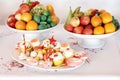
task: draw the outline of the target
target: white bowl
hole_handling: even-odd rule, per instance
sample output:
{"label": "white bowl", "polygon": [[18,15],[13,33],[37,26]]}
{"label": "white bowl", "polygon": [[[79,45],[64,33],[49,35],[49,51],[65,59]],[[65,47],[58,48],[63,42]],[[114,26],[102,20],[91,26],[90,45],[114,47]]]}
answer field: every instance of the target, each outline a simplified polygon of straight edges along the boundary
{"label": "white bowl", "polygon": [[92,49],[96,48],[100,48],[104,46],[105,44],[105,40],[102,40],[113,35],[119,32],[120,29],[112,33],[100,35],[89,35],[79,34],[73,33],[68,31],[64,28],[65,31],[70,34],[78,38],[79,38],[78,42],[81,47],[86,48],[92,48]]}
{"label": "white bowl", "polygon": [[[43,35],[44,33],[48,34],[47,33],[49,34],[49,32],[57,27],[58,27],[59,23],[55,26],[54,27],[42,30],[20,30],[13,28],[9,26],[8,25],[6,21],[5,24],[7,27],[9,29],[15,32],[22,34],[24,34],[27,40],[30,40],[34,38],[43,37]],[[42,34],[42,33],[43,33],[43,34]]]}

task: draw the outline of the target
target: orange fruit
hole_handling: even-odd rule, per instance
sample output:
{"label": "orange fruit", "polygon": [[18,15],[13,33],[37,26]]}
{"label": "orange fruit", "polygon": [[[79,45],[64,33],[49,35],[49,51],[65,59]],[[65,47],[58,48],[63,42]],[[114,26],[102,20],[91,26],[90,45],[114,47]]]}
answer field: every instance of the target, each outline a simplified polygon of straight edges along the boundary
{"label": "orange fruit", "polygon": [[115,26],[112,22],[110,23],[108,23],[104,25],[105,31],[105,33],[110,33],[115,32],[116,27]]}
{"label": "orange fruit", "polygon": [[26,21],[24,22],[28,22],[32,20],[32,15],[29,13],[23,13],[21,16],[21,20]]}
{"label": "orange fruit", "polygon": [[38,28],[38,24],[34,21],[32,20],[28,22],[26,26],[26,30],[37,30]]}
{"label": "orange fruit", "polygon": [[56,24],[58,24],[59,20],[57,16],[51,16],[52,23],[53,22]]}
{"label": "orange fruit", "polygon": [[100,13],[102,14],[107,11],[103,9],[99,11],[101,12]]}
{"label": "orange fruit", "polygon": [[108,23],[112,21],[112,15],[110,13],[106,12],[105,11],[102,15],[101,13],[101,17],[104,24]]}
{"label": "orange fruit", "polygon": [[104,27],[100,26],[96,26],[98,27],[95,27],[93,32],[95,36],[96,35],[104,34],[105,30],[104,32]]}
{"label": "orange fruit", "polygon": [[26,25],[25,22],[24,22],[20,20],[16,22],[15,27],[17,29],[21,30],[25,30],[26,29]]}
{"label": "orange fruit", "polygon": [[102,18],[101,20],[100,16],[96,16],[96,15],[91,18],[91,23],[93,26],[94,27],[99,26],[102,22]]}
{"label": "orange fruit", "polygon": [[53,6],[49,4],[49,5],[46,6],[47,10],[51,12],[50,13],[52,16],[54,14],[54,10]]}

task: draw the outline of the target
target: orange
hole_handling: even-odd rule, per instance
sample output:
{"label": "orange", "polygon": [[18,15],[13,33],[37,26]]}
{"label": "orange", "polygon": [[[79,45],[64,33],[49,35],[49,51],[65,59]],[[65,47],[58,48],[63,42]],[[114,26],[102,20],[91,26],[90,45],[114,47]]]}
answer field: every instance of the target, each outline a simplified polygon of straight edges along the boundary
{"label": "orange", "polygon": [[59,20],[57,16],[51,16],[52,23],[53,22],[56,24],[58,24]]}
{"label": "orange", "polygon": [[112,21],[112,15],[110,13],[106,12],[105,11],[102,15],[101,13],[101,17],[104,24],[108,23]]}
{"label": "orange", "polygon": [[104,27],[100,26],[96,26],[98,27],[95,27],[93,32],[95,36],[96,35],[104,34]]}
{"label": "orange", "polygon": [[17,29],[21,30],[25,30],[26,29],[26,25],[25,22],[24,22],[20,20],[16,22],[15,27]]}
{"label": "orange", "polygon": [[28,22],[26,26],[26,30],[37,30],[38,28],[38,24],[34,21],[32,20]]}
{"label": "orange", "polygon": [[49,4],[49,5],[46,6],[47,10],[51,12],[50,13],[52,16],[54,14],[54,10],[53,6]]}
{"label": "orange", "polygon": [[28,22],[32,20],[32,15],[29,13],[23,13],[21,16],[21,20],[26,21],[24,22]]}
{"label": "orange", "polygon": [[108,23],[104,25],[105,31],[105,33],[110,33],[115,32],[115,28],[116,29],[114,24],[111,22],[112,23]]}
{"label": "orange", "polygon": [[102,14],[107,11],[103,9],[99,11],[101,12],[100,13]]}
{"label": "orange", "polygon": [[91,18],[91,23],[93,26],[94,27],[99,26],[102,22],[101,18],[98,16],[96,15]]}

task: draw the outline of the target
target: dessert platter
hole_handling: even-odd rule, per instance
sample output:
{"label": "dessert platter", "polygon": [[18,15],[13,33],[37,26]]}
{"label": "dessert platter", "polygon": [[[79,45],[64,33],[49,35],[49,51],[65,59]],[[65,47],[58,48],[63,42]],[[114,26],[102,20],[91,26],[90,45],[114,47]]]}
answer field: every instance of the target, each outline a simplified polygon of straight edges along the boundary
{"label": "dessert platter", "polygon": [[20,63],[30,67],[35,68],[39,70],[52,71],[61,71],[72,70],[77,68],[83,65],[86,61],[88,57],[88,53],[83,51],[78,51],[71,48],[69,44],[64,42],[62,43],[59,42],[52,37],[47,39],[46,39],[42,41],[41,41],[36,38],[33,39],[29,41],[25,41],[25,39],[22,41],[17,43],[15,49],[11,55],[13,59],[14,59]]}
{"label": "dessert platter", "polygon": [[104,46],[106,41],[102,40],[113,35],[119,32],[119,26],[120,26],[119,24],[118,17],[114,16],[109,12],[105,10],[93,9],[89,9],[85,11],[84,12],[79,9],[82,7],[77,7],[73,12],[71,8],[70,8],[68,16],[66,20],[66,22],[64,26],[64,30],[68,33],[72,35],[77,37],[79,39],[78,42],[80,43],[81,47],[88,48],[100,48]]}

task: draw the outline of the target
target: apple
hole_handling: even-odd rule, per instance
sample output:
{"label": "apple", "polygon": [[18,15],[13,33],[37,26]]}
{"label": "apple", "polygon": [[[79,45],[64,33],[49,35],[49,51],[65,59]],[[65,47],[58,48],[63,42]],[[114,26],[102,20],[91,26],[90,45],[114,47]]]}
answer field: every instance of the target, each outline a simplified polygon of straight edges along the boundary
{"label": "apple", "polygon": [[74,27],[70,24],[69,24],[64,28],[68,31],[73,32]]}
{"label": "apple", "polygon": [[92,16],[90,17],[95,16],[96,12],[97,14],[99,10],[98,9],[94,9],[94,11],[93,9],[90,16]]}
{"label": "apple", "polygon": [[70,21],[70,24],[74,27],[76,27],[80,25],[80,19],[77,17],[72,17]]}
{"label": "apple", "polygon": [[22,15],[19,10],[15,12],[15,16],[16,20],[21,20],[21,15]]}
{"label": "apple", "polygon": [[88,25],[90,22],[90,18],[91,17],[87,16],[83,15],[85,16],[81,16],[80,20],[80,24],[83,25]]}
{"label": "apple", "polygon": [[19,10],[21,14],[23,13],[30,12],[30,8],[28,4],[24,3],[23,2],[20,6],[20,9]]}
{"label": "apple", "polygon": [[8,27],[9,26],[13,28],[15,28],[15,24],[17,20],[16,19],[14,15],[13,14],[9,16],[7,20]]}
{"label": "apple", "polygon": [[93,29],[93,26],[90,24],[89,24],[85,26],[85,29]]}
{"label": "apple", "polygon": [[80,27],[75,27],[73,31],[74,33],[81,34],[83,30],[83,26],[78,26]]}
{"label": "apple", "polygon": [[88,28],[84,29],[82,33],[88,35],[92,35],[93,34],[93,30]]}

